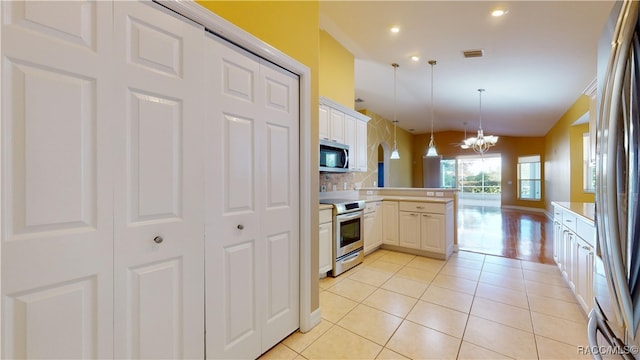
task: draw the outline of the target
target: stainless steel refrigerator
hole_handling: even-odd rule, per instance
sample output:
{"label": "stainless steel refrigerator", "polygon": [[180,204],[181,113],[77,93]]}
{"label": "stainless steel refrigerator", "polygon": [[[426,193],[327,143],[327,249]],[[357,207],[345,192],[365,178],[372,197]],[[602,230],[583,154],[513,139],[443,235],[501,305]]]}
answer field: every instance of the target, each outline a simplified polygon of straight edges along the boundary
{"label": "stainless steel refrigerator", "polygon": [[596,359],[604,357],[640,358],[637,346],[640,342],[638,327],[640,323],[640,212],[638,195],[640,188],[640,154],[638,147],[640,124],[640,78],[640,46],[637,1],[615,2],[611,15],[598,45],[598,103],[596,149],[596,215],[597,237],[594,282],[594,307],[590,314],[588,323],[589,351]]}

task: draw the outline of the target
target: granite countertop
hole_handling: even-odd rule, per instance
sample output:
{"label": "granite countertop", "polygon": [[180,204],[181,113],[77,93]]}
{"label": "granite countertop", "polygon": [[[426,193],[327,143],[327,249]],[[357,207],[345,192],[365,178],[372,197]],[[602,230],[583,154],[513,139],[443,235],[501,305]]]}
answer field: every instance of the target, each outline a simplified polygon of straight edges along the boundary
{"label": "granite countertop", "polygon": [[553,201],[552,204],[560,206],[572,212],[588,221],[593,224],[595,217],[595,203],[573,202],[559,202]]}

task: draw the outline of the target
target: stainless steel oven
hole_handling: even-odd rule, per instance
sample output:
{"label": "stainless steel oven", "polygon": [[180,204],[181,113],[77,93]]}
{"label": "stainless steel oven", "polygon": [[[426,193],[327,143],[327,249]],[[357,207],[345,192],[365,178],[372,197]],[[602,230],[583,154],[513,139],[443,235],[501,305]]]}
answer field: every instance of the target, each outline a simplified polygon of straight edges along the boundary
{"label": "stainless steel oven", "polygon": [[365,201],[361,200],[329,199],[323,199],[322,203],[333,205],[333,228],[334,232],[333,253],[333,266],[330,275],[335,277],[361,263],[364,257],[364,241],[363,237]]}

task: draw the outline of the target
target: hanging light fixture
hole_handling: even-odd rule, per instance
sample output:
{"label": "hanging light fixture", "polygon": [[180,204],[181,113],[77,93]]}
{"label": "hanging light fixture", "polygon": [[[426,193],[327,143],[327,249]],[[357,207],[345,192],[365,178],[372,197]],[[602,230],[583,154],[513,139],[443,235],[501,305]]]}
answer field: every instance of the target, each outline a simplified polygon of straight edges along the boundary
{"label": "hanging light fixture", "polygon": [[478,89],[480,101],[479,104],[479,129],[476,137],[466,138],[461,146],[463,149],[467,149],[472,148],[476,153],[484,154],[488,149],[496,144],[498,140],[498,136],[489,135],[485,136],[483,133],[482,124],[482,93],[486,89]]}
{"label": "hanging light fixture", "polygon": [[394,144],[390,159],[400,159],[400,157],[397,146],[397,139],[396,135],[397,127],[397,112],[396,114],[397,108],[397,69],[400,65],[396,63],[391,64],[394,68],[394,117],[393,121],[394,125]]}
{"label": "hanging light fixture", "polygon": [[438,156],[434,141],[433,129],[434,121],[434,75],[433,77],[434,65],[437,63],[436,60],[429,60],[428,62],[431,66],[431,124],[431,135],[427,150],[424,156],[427,157],[433,157]]}
{"label": "hanging light fixture", "polygon": [[467,138],[467,122],[464,122],[464,135],[463,139],[464,139],[461,145],[461,148],[467,150],[465,149],[469,149],[469,147],[465,142],[465,141]]}

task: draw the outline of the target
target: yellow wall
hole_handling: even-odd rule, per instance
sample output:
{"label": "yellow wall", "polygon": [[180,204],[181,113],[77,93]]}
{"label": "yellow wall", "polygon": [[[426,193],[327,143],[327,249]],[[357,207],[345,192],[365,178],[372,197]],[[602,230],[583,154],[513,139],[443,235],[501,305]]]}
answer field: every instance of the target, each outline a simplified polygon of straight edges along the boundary
{"label": "yellow wall", "polygon": [[[572,165],[577,163],[578,159],[572,159],[571,152],[571,142],[570,129],[573,123],[589,110],[590,98],[582,94],[545,136],[546,159],[545,164],[545,206],[547,211],[551,212],[551,201],[573,201],[571,194],[572,180],[575,177],[567,174],[571,174]],[[580,156],[579,162],[581,165],[582,161]]]}
{"label": "yellow wall", "polygon": [[[517,200],[517,165],[519,156],[540,155],[544,164],[545,139],[541,137],[516,137],[500,136],[498,143],[488,151],[492,154],[500,153],[502,160],[501,186],[502,190],[501,199],[502,205],[535,208],[544,208],[544,182],[542,186],[542,199],[539,201]],[[434,133],[434,137],[437,151],[445,159],[451,159],[461,155],[478,155],[471,150],[464,150],[458,145],[464,137],[464,132],[448,131],[444,132]],[[430,134],[414,135],[413,144],[413,158],[419,160],[414,162],[412,173],[412,182],[414,187],[422,187],[422,163],[421,159],[429,142]],[[544,179],[544,167],[542,176]]]}
{"label": "yellow wall", "polygon": [[[318,84],[320,43],[319,38],[319,5],[317,1],[200,1],[198,3],[213,12],[310,68],[311,72],[311,115],[311,145],[312,149],[311,164],[311,169],[318,169],[318,161],[317,150],[312,150],[318,148],[318,117],[319,97]],[[319,306],[319,293],[317,272],[311,270],[311,299],[310,310],[315,311]],[[311,231],[311,263],[312,269],[318,269],[318,232]],[[319,228],[318,208],[312,206],[310,225],[313,230]],[[317,176],[311,176],[311,189],[318,189],[319,185]],[[318,192],[311,192],[311,204],[318,203]],[[300,169],[304,171],[309,169]]]}
{"label": "yellow wall", "polygon": [[354,56],[332,37],[324,31],[320,31],[319,73],[319,95],[326,97],[340,104],[352,109],[354,108]]}
{"label": "yellow wall", "polygon": [[571,188],[570,201],[575,202],[595,202],[595,196],[594,192],[588,193],[584,191],[584,177],[583,173],[584,169],[583,150],[583,134],[589,132],[589,123],[577,125],[569,127],[570,147],[570,153],[571,175],[570,184]]}

